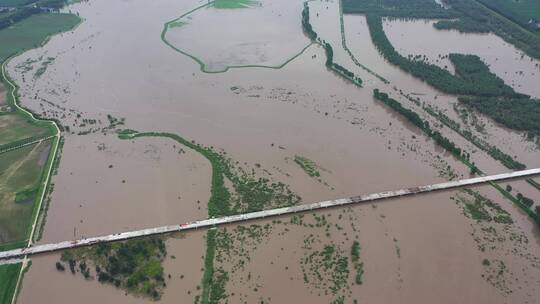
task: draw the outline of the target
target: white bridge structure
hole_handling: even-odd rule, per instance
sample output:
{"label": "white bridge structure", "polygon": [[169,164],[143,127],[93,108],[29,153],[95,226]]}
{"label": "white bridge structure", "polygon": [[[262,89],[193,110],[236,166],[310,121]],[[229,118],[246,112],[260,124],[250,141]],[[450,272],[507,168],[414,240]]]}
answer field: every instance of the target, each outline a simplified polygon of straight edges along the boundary
{"label": "white bridge structure", "polygon": [[231,223],[243,222],[270,217],[311,211],[326,208],[365,203],[391,198],[418,194],[480,184],[517,178],[528,177],[540,174],[540,168],[472,178],[429,185],[376,193],[347,198],[273,209],[261,211],[202,220],[175,225],[157,227],[82,239],[48,244],[36,245],[23,248],[0,252],[0,261],[5,263],[9,260],[17,260],[26,256],[98,244],[117,241],[122,241],[130,239],[171,233],[203,228],[209,228]]}

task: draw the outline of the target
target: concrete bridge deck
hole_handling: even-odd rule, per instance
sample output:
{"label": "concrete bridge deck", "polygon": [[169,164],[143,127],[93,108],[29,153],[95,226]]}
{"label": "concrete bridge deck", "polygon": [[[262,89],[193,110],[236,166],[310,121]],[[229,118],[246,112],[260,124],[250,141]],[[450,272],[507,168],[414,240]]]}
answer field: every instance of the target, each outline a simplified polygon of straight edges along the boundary
{"label": "concrete bridge deck", "polygon": [[429,185],[376,193],[347,198],[273,209],[255,212],[189,222],[183,224],[144,229],[70,241],[64,241],[59,243],[38,245],[23,248],[0,252],[0,260],[11,260],[20,258],[29,255],[56,251],[108,242],[120,241],[147,236],[158,235],[195,229],[213,227],[224,224],[247,221],[269,217],[303,212],[325,208],[332,207],[371,202],[390,198],[443,190],[479,184],[523,177],[528,177],[540,174],[540,168],[472,178]]}

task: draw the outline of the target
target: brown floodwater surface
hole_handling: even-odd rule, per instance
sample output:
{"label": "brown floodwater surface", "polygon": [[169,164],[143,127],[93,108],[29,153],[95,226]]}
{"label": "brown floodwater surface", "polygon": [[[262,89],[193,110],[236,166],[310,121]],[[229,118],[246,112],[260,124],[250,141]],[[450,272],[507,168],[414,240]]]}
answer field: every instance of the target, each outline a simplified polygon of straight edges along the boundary
{"label": "brown floodwater surface", "polygon": [[[110,116],[125,120],[124,128],[146,131],[169,131],[226,153],[246,169],[261,167],[257,174],[287,184],[307,202],[311,202],[432,183],[446,180],[445,170],[449,165],[458,176],[468,176],[468,169],[397,115],[373,100],[371,90],[383,83],[372,77],[365,89],[355,86],[326,69],[324,50],[318,46],[313,47],[281,69],[241,68],[218,74],[201,73],[198,63],[166,46],[160,39],[163,24],[204,3],[200,1],[116,1],[95,0],[70,6],[69,10],[79,13],[85,20],[75,31],[54,37],[44,47],[24,53],[8,65],[8,70],[19,85],[22,103],[35,111],[57,117],[72,129],[66,140],[44,231],[43,242],[205,218],[210,188],[211,165],[201,156],[166,139],[143,138],[132,141],[119,140],[112,134],[76,135],[86,128],[83,119],[95,119],[99,128],[106,127]],[[357,208],[360,230],[357,234],[365,251],[365,285],[351,288],[354,297],[369,303],[405,299],[409,302],[438,301],[441,294],[450,302],[505,302],[507,298],[481,278],[483,253],[475,247],[470,225],[447,193],[382,203],[380,208],[385,217],[367,207]],[[291,237],[271,235],[253,256],[253,260],[290,266],[290,272],[276,271],[272,264],[264,263],[252,267],[254,273],[268,289],[261,293],[276,303],[287,302],[287,294],[298,301],[329,302],[301,280],[298,265],[304,231],[289,226]],[[56,272],[53,263],[56,256],[38,257],[24,280],[21,297],[26,302],[74,303],[82,293],[107,301],[133,303],[134,298],[114,289]],[[198,292],[193,288],[200,280],[205,243],[201,232],[168,242],[168,253],[177,257],[165,262],[165,271],[175,277],[188,272],[191,279],[168,281],[163,301],[189,302]],[[256,26],[246,27],[244,18],[231,18],[248,13],[231,11],[210,13],[228,21],[227,28],[242,28],[246,42],[252,43],[255,36],[272,46],[284,44],[284,49],[263,48],[266,62],[278,62],[297,44],[309,42],[298,28],[277,32]],[[368,35],[359,41],[352,39],[346,15],[346,34],[352,50],[370,54],[365,64],[391,81],[389,86],[379,86],[396,96],[393,85],[408,92],[424,91],[433,96],[439,93],[377,57]],[[336,1],[310,3],[319,8],[320,23],[314,18],[314,28],[332,43],[337,60],[349,66],[352,61],[338,49],[341,44],[339,24]],[[301,1],[263,1],[263,6],[284,8],[290,4],[292,12],[298,13],[296,26],[290,13],[273,13],[264,18],[268,28],[286,18],[287,27],[300,26]],[[56,57],[43,75],[36,79],[17,70],[17,64],[43,55]],[[200,57],[220,61],[211,45],[222,46],[231,54],[235,52],[228,35],[212,35],[213,41],[201,41],[197,51]],[[320,167],[321,181],[309,176],[292,160],[296,155],[308,157]],[[253,302],[258,300],[251,285],[240,285],[232,277],[226,293],[241,294]],[[510,299],[518,302],[539,296],[530,281]],[[208,28],[194,27],[195,22],[209,22],[197,14],[185,29],[210,36]],[[396,258],[393,237],[397,238],[403,255],[401,259]],[[488,170],[501,171],[505,169],[487,160]],[[275,257],[277,246],[293,252]],[[289,287],[276,292],[290,277],[295,278]],[[514,269],[527,268],[524,262],[516,259]],[[531,277],[538,281],[538,270],[530,269]],[[48,280],[47,290],[34,287]],[[379,286],[387,286],[390,291],[381,294]],[[513,208],[509,202],[501,199],[504,208]],[[537,152],[528,152],[532,161]],[[351,238],[357,232],[346,230]],[[180,254],[189,247],[189,255]],[[237,274],[246,276],[249,270]],[[231,301],[240,299],[231,295]]]}
{"label": "brown floodwater surface", "polygon": [[460,33],[456,31],[437,30],[433,25],[436,21],[430,20],[410,20],[388,19],[383,22],[384,30],[390,41],[399,53],[404,56],[413,55],[426,55],[429,62],[445,68],[454,73],[453,65],[448,58],[439,58],[451,53],[472,54],[477,55],[489,66],[490,70],[519,92],[540,98],[540,61],[532,58],[494,34]]}
{"label": "brown floodwater surface", "polygon": [[249,8],[237,9],[218,9],[211,6],[202,8],[176,21],[180,26],[170,26],[165,36],[168,42],[180,49],[202,60],[208,71],[222,71],[231,66],[254,65],[279,66],[298,53],[309,43],[308,39],[302,36],[302,29],[299,19],[303,6],[301,1],[261,1]]}

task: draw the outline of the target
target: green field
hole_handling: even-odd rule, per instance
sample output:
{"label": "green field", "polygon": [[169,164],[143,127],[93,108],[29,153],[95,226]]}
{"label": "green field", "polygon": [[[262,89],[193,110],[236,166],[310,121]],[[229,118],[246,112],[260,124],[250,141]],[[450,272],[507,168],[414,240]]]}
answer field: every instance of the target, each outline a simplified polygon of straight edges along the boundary
{"label": "green field", "polygon": [[17,280],[20,270],[22,263],[17,263],[19,264],[0,265],[0,303],[4,304],[5,303],[11,303],[11,301]]}
{"label": "green field", "polygon": [[477,0],[480,2],[499,13],[512,20],[526,27],[530,27],[529,21],[532,20],[538,22],[540,21],[540,1],[536,0]]}
{"label": "green field", "polygon": [[50,146],[50,141],[49,141],[25,147],[12,151],[6,153],[0,154],[0,244],[9,244],[26,240],[27,238],[27,233],[32,217],[36,197],[40,184],[42,169],[47,159]]}
{"label": "green field", "polygon": [[9,57],[19,52],[40,46],[49,36],[58,33],[69,30],[75,26],[80,22],[80,18],[72,14],[50,13],[45,13],[34,15],[22,21],[0,31],[0,41],[2,41],[0,48],[0,63]]}
{"label": "green field", "polygon": [[44,137],[48,135],[52,135],[50,129],[39,126],[32,122],[30,122],[25,118],[20,115],[14,113],[12,114],[8,114],[0,115],[0,146],[15,141],[31,137],[40,138]]}
{"label": "green field", "polygon": [[0,7],[14,7],[23,6],[30,3],[35,2],[37,1],[35,0],[0,0]]}
{"label": "green field", "polygon": [[213,4],[213,7],[220,9],[229,9],[246,8],[258,3],[257,1],[251,0],[215,0]]}

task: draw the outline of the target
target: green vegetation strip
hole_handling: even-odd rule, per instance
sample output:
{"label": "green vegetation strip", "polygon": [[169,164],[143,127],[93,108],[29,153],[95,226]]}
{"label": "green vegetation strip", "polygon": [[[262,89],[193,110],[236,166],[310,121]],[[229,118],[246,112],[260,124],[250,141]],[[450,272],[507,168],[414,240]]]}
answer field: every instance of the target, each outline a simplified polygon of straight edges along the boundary
{"label": "green vegetation strip", "polygon": [[179,17],[165,23],[163,29],[161,33],[161,40],[168,46],[175,51],[180,53],[190,58],[199,64],[201,72],[210,74],[221,73],[227,72],[229,69],[250,68],[259,68],[276,69],[280,69],[284,67],[291,62],[303,54],[313,43],[310,43],[307,45],[299,52],[281,64],[275,66],[251,64],[247,65],[234,65],[226,66],[224,69],[216,71],[209,70],[205,63],[199,58],[175,46],[166,39],[167,31],[171,28],[178,27],[181,21],[181,19],[189,15],[198,10],[207,7],[213,7],[216,1],[211,1],[185,13]]}
{"label": "green vegetation strip", "polygon": [[359,87],[362,87],[362,79],[344,67],[338,64],[333,62],[333,50],[330,44],[321,40],[313,29],[310,23],[310,18],[308,0],[304,4],[304,8],[302,12],[302,26],[305,33],[310,38],[312,42],[320,45],[324,48],[326,57],[326,67],[341,76],[347,79]]}
{"label": "green vegetation strip", "polygon": [[305,157],[301,156],[295,155],[294,160],[294,162],[298,164],[304,171],[307,174],[312,177],[320,177],[320,172],[319,172],[317,164],[313,161]]}
{"label": "green vegetation strip", "polygon": [[[486,152],[493,158],[497,160],[507,168],[512,169],[522,170],[526,168],[526,166],[513,158],[510,155],[506,154],[496,147],[481,139],[476,136],[467,130],[462,130],[459,124],[451,119],[445,114],[441,110],[437,111],[429,105],[422,105],[422,109],[432,116],[473,144],[478,148]],[[405,96],[410,100],[416,103],[416,101],[408,96]]]}
{"label": "green vegetation strip", "polygon": [[214,0],[213,3],[213,7],[219,9],[235,9],[248,8],[258,3],[258,1],[248,0]]}

